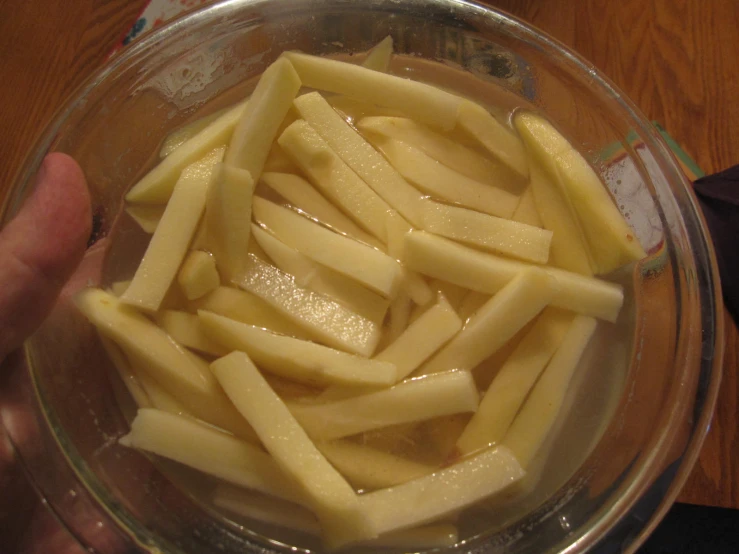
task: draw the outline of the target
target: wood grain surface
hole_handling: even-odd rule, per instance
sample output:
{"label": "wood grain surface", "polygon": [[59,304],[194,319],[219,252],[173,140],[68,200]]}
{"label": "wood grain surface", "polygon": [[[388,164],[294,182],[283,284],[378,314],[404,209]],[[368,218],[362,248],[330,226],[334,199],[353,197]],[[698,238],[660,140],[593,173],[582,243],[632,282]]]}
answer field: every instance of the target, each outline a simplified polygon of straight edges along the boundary
{"label": "wood grain surface", "polygon": [[[739,163],[739,58],[739,3],[734,0],[522,0],[497,0],[489,2],[539,27],[584,56],[628,94],[649,119],[658,120],[708,174]],[[0,123],[0,198],[4,197],[34,141],[66,97],[101,64],[144,7],[147,0],[0,0]],[[722,389],[716,414],[699,461],[679,499],[684,502],[739,508],[739,437],[737,433],[739,386],[736,373],[739,366],[739,341],[736,327],[727,313],[726,351]]]}

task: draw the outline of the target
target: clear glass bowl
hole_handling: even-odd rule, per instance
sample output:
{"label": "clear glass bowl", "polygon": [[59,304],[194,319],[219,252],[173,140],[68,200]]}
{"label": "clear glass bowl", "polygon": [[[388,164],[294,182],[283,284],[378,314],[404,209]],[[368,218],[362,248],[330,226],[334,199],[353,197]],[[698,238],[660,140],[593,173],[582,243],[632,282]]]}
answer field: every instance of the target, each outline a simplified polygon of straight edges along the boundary
{"label": "clear glass bowl", "polygon": [[[722,329],[719,285],[710,243],[689,185],[663,141],[634,105],[592,66],[544,34],[503,13],[463,0],[376,0],[360,2],[341,0],[230,0],[188,15],[125,49],[76,93],[40,139],[4,206],[3,222],[17,210],[45,153],[53,149],[74,155],[86,172],[94,204],[96,240],[67,291],[130,274],[146,240],[132,225],[116,224],[125,190],[154,163],[161,139],[176,126],[242,98],[265,67],[286,49],[342,57],[362,53],[390,33],[396,42],[393,72],[435,83],[503,108],[525,104],[544,112],[594,162],[651,255],[634,272],[618,276],[628,290],[627,308],[612,331],[623,351],[595,348],[590,361],[598,369],[570,400],[572,408],[551,451],[550,466],[525,499],[502,509],[476,510],[461,525],[477,534],[453,551],[537,553],[634,551],[671,504],[695,461],[710,420],[720,378]],[[221,516],[197,500],[197,492],[179,487],[181,476],[116,443],[126,430],[131,404],[110,379],[110,367],[90,326],[72,309],[66,292],[48,321],[5,366],[10,378],[1,392],[3,424],[38,489],[61,520],[84,545],[106,554],[144,551],[181,553],[261,552],[291,550]],[[119,245],[104,257],[108,244]]]}

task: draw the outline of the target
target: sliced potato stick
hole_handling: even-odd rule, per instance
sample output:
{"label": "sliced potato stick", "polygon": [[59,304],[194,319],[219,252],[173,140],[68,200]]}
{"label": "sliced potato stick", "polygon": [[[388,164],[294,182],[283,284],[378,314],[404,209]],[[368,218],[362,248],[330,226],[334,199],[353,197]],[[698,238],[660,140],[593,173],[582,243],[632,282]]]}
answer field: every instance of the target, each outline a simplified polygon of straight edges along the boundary
{"label": "sliced potato stick", "polygon": [[127,202],[138,203],[165,204],[169,199],[181,172],[188,166],[198,161],[216,148],[224,148],[230,137],[246,105],[242,103],[229,110],[200,132],[182,145],[174,152],[163,160],[141,179],[125,196]]}
{"label": "sliced potato stick", "polygon": [[255,429],[265,447],[282,470],[299,484],[300,489],[319,518],[327,545],[334,548],[363,539],[373,538],[376,534],[363,515],[356,495],[349,485],[317,449],[282,401],[263,378],[246,354],[235,352],[212,363],[211,369],[237,408]]}
{"label": "sliced potato stick", "polygon": [[177,342],[186,347],[213,356],[223,356],[232,350],[226,350],[219,342],[211,340],[203,331],[200,320],[197,315],[182,311],[174,310],[162,310],[156,314],[155,319],[159,326]]}
{"label": "sliced potato stick", "polygon": [[158,310],[178,271],[205,208],[207,190],[213,169],[223,156],[223,148],[213,151],[201,160],[186,167],[178,180],[168,204],[129,287],[121,297],[122,301],[148,311]]}
{"label": "sliced potato stick", "polygon": [[154,233],[164,212],[165,206],[156,204],[131,204],[126,206],[125,210],[130,217],[140,226],[143,231],[149,234]]}
{"label": "sliced potato stick", "polygon": [[215,260],[210,253],[200,250],[193,250],[187,256],[181,267],[177,277],[177,281],[185,296],[189,300],[194,300],[208,294],[220,286],[220,277],[217,269]]}
{"label": "sliced potato stick", "polygon": [[363,67],[377,71],[383,72],[387,72],[391,58],[393,54],[393,38],[389,35],[371,49],[362,64]]}
{"label": "sliced potato stick", "polygon": [[265,369],[279,376],[313,386],[325,386],[336,384],[355,386],[389,386],[395,382],[397,371],[393,363],[368,359],[303,340],[276,334],[208,312],[201,311],[198,315],[205,333],[211,340],[222,345],[225,351],[239,350],[245,352],[258,364]]}
{"label": "sliced potato stick", "polygon": [[523,327],[544,309],[554,295],[554,279],[541,270],[531,268],[513,279],[474,314],[458,334],[418,371],[422,374],[426,374],[455,369],[471,370],[499,349]]}
{"label": "sliced potato stick", "polygon": [[378,325],[349,310],[342,305],[324,296],[308,290],[295,284],[291,277],[252,255],[249,255],[249,265],[243,278],[236,283],[240,287],[265,301],[283,316],[306,331],[311,336],[330,346],[369,357],[374,351],[380,338],[381,333]]}
{"label": "sliced potato stick", "polygon": [[[445,280],[478,292],[494,294],[514,277],[525,269],[536,266],[477,251],[425,232],[414,231],[406,237],[406,257],[408,265],[413,269],[425,275]],[[540,268],[556,280],[557,293],[552,300],[553,306],[596,317],[612,322],[617,318],[624,300],[623,287],[610,282],[550,267]]]}
{"label": "sliced potato stick", "polygon": [[512,217],[513,220],[522,223],[542,228],[543,224],[541,218],[537,209],[532,187],[530,186],[521,194],[519,203]]}
{"label": "sliced potato stick", "polygon": [[478,393],[469,372],[458,371],[438,374],[402,382],[391,388],[325,404],[306,405],[290,403],[290,410],[310,436],[317,440],[330,440],[344,437],[370,430],[397,424],[424,420],[450,414],[475,411],[478,403]]}

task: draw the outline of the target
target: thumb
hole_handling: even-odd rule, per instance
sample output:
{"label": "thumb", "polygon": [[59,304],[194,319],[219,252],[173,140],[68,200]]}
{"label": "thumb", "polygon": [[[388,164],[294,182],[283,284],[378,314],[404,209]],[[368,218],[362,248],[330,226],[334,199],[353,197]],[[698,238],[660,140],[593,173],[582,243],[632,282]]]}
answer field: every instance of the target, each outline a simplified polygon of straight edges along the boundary
{"label": "thumb", "polygon": [[20,345],[42,322],[54,306],[57,296],[83,256],[91,230],[91,211],[89,194],[84,176],[78,164],[66,154],[52,153],[45,158],[38,172],[34,191],[24,204],[18,214],[0,233],[0,361],[12,350]]}

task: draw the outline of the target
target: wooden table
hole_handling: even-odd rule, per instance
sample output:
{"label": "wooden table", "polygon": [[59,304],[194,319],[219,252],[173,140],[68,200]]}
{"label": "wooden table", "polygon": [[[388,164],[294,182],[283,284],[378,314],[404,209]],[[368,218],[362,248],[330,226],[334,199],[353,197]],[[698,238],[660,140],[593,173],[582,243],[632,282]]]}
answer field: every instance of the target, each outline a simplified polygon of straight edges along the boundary
{"label": "wooden table", "polygon": [[[731,0],[622,0],[613,3],[604,0],[497,0],[490,2],[539,27],[588,58],[630,96],[650,119],[659,121],[708,174],[739,163],[739,140],[735,131],[739,123],[739,3]],[[0,119],[3,128],[0,137],[0,199],[5,195],[31,146],[56,109],[73,90],[100,65],[146,4],[146,0],[0,0]],[[737,378],[739,347],[737,328],[727,313],[726,350],[723,382],[716,414],[699,462],[680,496],[681,501],[706,505],[739,508],[739,438],[737,430],[739,389]]]}

